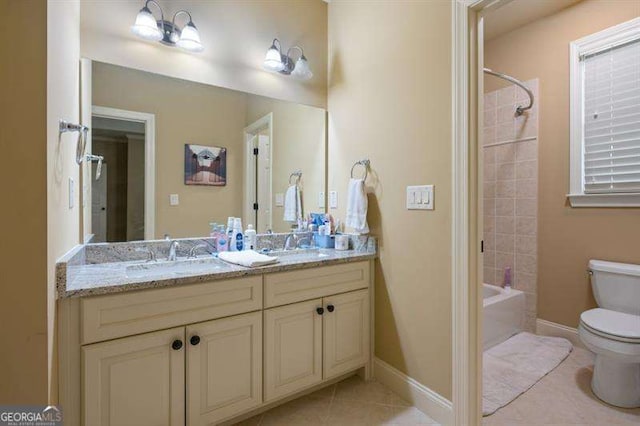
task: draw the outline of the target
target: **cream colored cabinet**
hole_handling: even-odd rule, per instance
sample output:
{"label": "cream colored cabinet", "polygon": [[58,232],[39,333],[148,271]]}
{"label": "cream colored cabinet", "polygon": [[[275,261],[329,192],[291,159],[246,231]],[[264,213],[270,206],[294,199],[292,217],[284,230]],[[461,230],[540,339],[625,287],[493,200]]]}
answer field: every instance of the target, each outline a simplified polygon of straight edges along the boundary
{"label": "cream colored cabinet", "polygon": [[265,401],[269,401],[355,369],[364,365],[369,361],[369,290],[361,290],[265,310],[264,316],[265,338],[264,346],[265,368]]}
{"label": "cream colored cabinet", "polygon": [[323,331],[323,378],[328,379],[357,368],[368,362],[369,358],[369,344],[370,340],[369,325],[369,290],[362,290],[324,298]]}
{"label": "cream colored cabinet", "polygon": [[84,396],[84,425],[122,426],[181,425],[187,424],[191,426],[215,424],[238,413],[259,406],[262,402],[262,312],[255,312],[182,327],[83,346]]}
{"label": "cream colored cabinet", "polygon": [[185,402],[184,398],[185,360],[184,327],[171,329],[84,346],[82,350],[83,378],[84,425],[143,426],[172,425],[185,425]]}
{"label": "cream colored cabinet", "polygon": [[187,424],[191,426],[214,424],[235,414],[259,406],[262,402],[262,312],[257,312],[186,326],[187,342],[187,382],[186,386],[187,412]]}
{"label": "cream colored cabinet", "polygon": [[265,366],[264,379],[265,401],[269,401],[321,382],[322,378],[322,313],[322,298],[271,309],[264,312],[264,352]]}

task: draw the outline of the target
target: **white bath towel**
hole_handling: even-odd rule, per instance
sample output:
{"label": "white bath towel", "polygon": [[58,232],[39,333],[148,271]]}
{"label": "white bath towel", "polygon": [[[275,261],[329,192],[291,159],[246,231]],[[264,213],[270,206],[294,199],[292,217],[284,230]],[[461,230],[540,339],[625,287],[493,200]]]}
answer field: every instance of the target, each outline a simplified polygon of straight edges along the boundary
{"label": "white bath towel", "polygon": [[284,213],[283,220],[289,222],[297,222],[298,219],[302,217],[302,210],[300,188],[296,185],[291,185],[287,190],[285,195],[284,204]]}
{"label": "white bath towel", "polygon": [[369,233],[369,228],[367,222],[368,199],[365,190],[364,179],[355,179],[351,178],[349,182],[348,189],[347,210],[345,224],[345,226],[353,228],[355,234],[365,234]]}
{"label": "white bath towel", "polygon": [[226,251],[224,252],[220,252],[218,256],[221,260],[231,263],[247,267],[257,267],[264,266],[278,262],[278,257],[268,256],[264,255],[252,250],[244,250],[246,251],[230,252]]}

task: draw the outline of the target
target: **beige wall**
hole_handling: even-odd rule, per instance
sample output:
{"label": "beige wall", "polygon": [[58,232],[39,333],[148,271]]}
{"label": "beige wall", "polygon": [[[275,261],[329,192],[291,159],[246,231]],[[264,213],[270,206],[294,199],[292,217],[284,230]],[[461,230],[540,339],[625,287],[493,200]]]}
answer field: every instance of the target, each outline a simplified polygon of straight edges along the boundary
{"label": "beige wall", "polygon": [[[79,0],[60,1],[48,0],[47,5],[47,178],[48,183],[47,198],[47,212],[48,230],[47,234],[48,252],[48,324],[50,380],[51,386],[50,392],[52,403],[57,399],[56,379],[57,361],[57,352],[55,332],[56,321],[55,266],[57,259],[79,243],[80,227],[80,169],[75,160],[77,133],[66,133],[59,137],[59,120],[63,119],[76,123],[80,123],[79,98],[80,78],[79,73],[80,25],[80,4]],[[69,178],[73,179],[73,197],[69,193]],[[73,208],[69,203],[69,198],[73,198]]]}
{"label": "beige wall", "polygon": [[[82,2],[82,56],[105,62],[275,98],[322,107],[326,107],[327,31],[327,4],[321,0],[283,0],[265,1],[261,0],[179,1],[167,0],[160,2],[169,18],[179,9],[186,9],[191,13],[201,35],[205,50],[199,54],[190,54],[155,43],[144,42],[133,35],[129,29],[143,3],[136,1],[124,1],[99,0]],[[302,47],[315,76],[309,81],[301,82],[275,74],[267,73],[261,68],[266,52],[275,36],[281,40],[285,48],[296,44]],[[152,12],[158,13],[152,5]]]}
{"label": "beige wall", "polygon": [[[247,95],[239,92],[102,63],[93,62],[93,104],[99,106],[123,109],[154,114],[156,123],[156,212],[155,237],[160,238],[166,233],[176,238],[209,235],[209,223],[213,221],[222,222],[229,216],[242,214],[243,175],[242,170],[242,130],[246,123]],[[227,147],[227,185],[219,187],[184,185],[184,143]],[[181,200],[179,206],[169,206],[169,194],[178,194]]]}
{"label": "beige wall", "polygon": [[[0,221],[3,225],[0,249],[0,262],[2,295],[0,299],[0,338],[4,344],[0,354],[0,401],[4,404],[41,404],[47,401],[47,176],[46,82],[47,38],[47,3],[0,0],[0,15],[5,21],[0,30],[3,40],[14,40],[3,45],[0,57],[0,80],[2,84],[2,94],[0,102],[0,115],[2,119],[0,169],[0,191],[8,198],[0,212]],[[15,33],[20,33],[28,21],[30,28],[29,37],[15,37]]]}
{"label": "beige wall", "polygon": [[[352,164],[367,156],[371,161],[369,208],[368,216],[372,234],[380,237],[380,259],[376,262],[375,351],[377,356],[450,400],[452,387],[451,290],[451,40],[451,1],[420,1],[333,1],[329,3],[329,151],[328,190],[338,190],[340,209],[329,211],[343,220],[347,185]],[[435,184],[435,211],[406,211],[405,206],[405,187],[418,184]]]}
{"label": "beige wall", "polygon": [[284,207],[275,207],[275,193],[285,193],[289,185],[289,178],[291,173],[296,170],[302,170],[303,174],[301,181],[303,208],[305,215],[311,212],[324,212],[326,209],[318,209],[318,195],[320,191],[325,192],[325,148],[325,110],[271,99],[263,97],[249,96],[247,124],[252,123],[269,113],[273,113],[273,134],[272,149],[273,153],[272,178],[273,232],[286,232],[291,229],[291,223],[283,221]]}
{"label": "beige wall", "polygon": [[[554,15],[544,18],[490,41],[485,48],[485,65],[495,70],[510,74],[521,80],[540,78],[539,152],[538,295],[537,309],[539,318],[576,327],[581,312],[595,306],[586,269],[588,260],[593,258],[624,262],[640,263],[638,244],[640,240],[640,211],[636,209],[594,209],[569,207],[566,198],[569,187],[569,42],[606,28],[640,16],[640,2],[623,0],[585,0]],[[486,78],[485,90],[493,91],[498,83],[492,78]]]}

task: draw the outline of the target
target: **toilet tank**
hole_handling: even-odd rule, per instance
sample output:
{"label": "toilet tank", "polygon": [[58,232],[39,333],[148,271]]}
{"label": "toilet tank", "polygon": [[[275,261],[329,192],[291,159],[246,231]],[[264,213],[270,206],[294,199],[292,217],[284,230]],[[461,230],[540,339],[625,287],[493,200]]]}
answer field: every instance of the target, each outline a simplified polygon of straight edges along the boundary
{"label": "toilet tank", "polygon": [[599,260],[590,260],[589,267],[591,274],[591,282],[594,296],[599,307],[606,309],[637,315],[640,315],[640,265],[619,263]]}

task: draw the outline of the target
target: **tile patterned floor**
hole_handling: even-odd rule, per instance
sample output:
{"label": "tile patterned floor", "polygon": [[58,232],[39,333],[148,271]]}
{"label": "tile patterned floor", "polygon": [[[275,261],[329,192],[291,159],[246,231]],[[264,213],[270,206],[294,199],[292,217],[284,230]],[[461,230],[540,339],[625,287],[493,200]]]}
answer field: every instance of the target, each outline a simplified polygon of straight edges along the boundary
{"label": "tile patterned floor", "polygon": [[384,386],[375,381],[365,382],[358,376],[354,376],[328,387],[275,408],[235,425],[238,426],[267,426],[271,425],[286,426],[312,426],[319,425],[344,426],[403,425],[411,426],[426,425],[436,425],[437,423]]}
{"label": "tile patterned floor", "polygon": [[640,425],[640,409],[622,409],[611,406],[601,401],[592,393],[590,385],[592,375],[594,358],[593,354],[585,349],[575,348],[567,359],[530,389],[515,400],[492,415],[483,418],[483,425],[487,426],[536,425]]}

